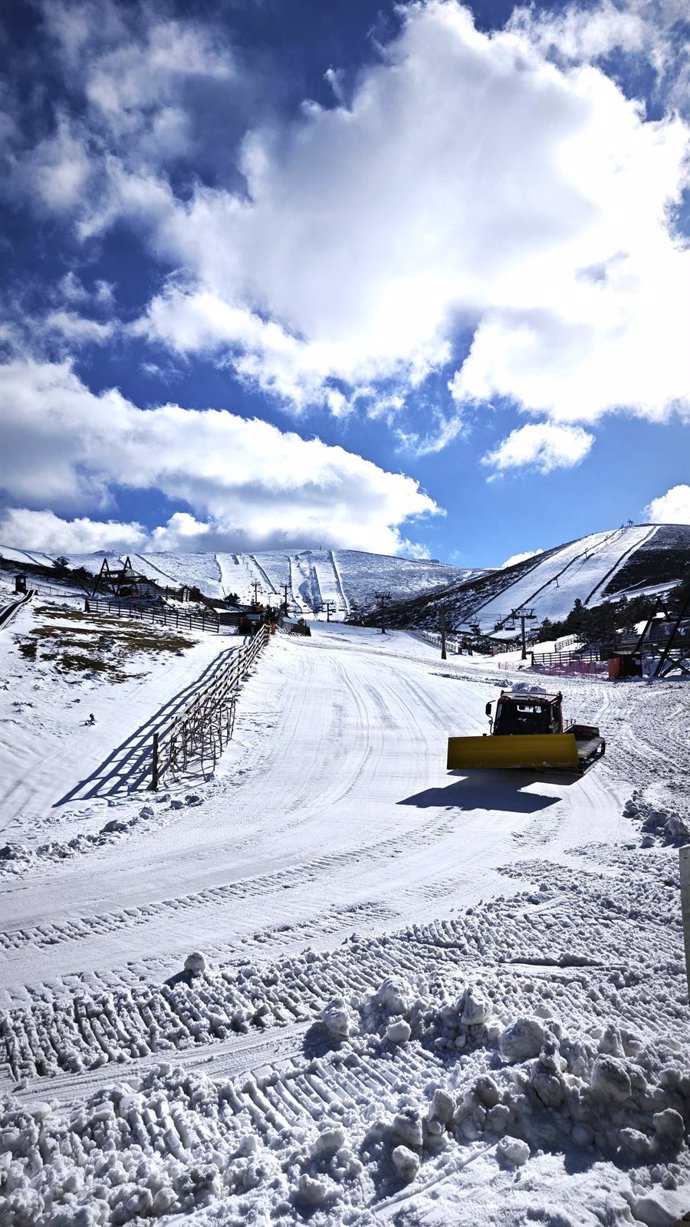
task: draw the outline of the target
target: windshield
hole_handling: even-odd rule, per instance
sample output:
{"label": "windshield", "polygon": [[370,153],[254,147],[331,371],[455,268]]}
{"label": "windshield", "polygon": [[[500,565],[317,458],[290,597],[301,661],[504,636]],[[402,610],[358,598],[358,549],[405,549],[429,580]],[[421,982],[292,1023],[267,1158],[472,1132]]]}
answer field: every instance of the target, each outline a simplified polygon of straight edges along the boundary
{"label": "windshield", "polygon": [[540,733],[547,733],[551,731],[550,724],[550,706],[531,702],[506,702],[505,700],[499,703],[496,719],[495,732],[499,734]]}

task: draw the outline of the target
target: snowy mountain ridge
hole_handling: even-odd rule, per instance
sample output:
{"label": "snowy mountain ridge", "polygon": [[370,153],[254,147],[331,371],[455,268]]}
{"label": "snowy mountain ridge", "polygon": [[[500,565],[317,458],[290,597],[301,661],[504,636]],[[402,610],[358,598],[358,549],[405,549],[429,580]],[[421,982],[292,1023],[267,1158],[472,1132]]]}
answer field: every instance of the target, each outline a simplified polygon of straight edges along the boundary
{"label": "snowy mountain ridge", "polygon": [[[256,598],[275,604],[287,598],[290,610],[309,616],[321,612],[329,603],[332,616],[342,620],[352,612],[375,603],[375,592],[383,590],[396,600],[402,600],[478,577],[486,572],[475,569],[462,568],[426,559],[416,560],[352,550],[307,549],[296,551],[269,551],[249,553],[130,553],[133,570],[164,586],[196,586],[208,598],[221,598],[235,593],[241,604]],[[100,571],[105,557],[111,567],[119,567],[128,555],[115,552],[66,555],[70,568],[80,567],[95,575]],[[0,557],[11,563],[52,567],[57,556],[0,545]]]}
{"label": "snowy mountain ridge", "polygon": [[[690,526],[641,524],[597,532],[539,553],[501,570],[461,568],[430,559],[415,560],[351,550],[307,549],[292,551],[177,553],[130,553],[133,570],[166,587],[196,586],[209,598],[222,598],[234,593],[242,604],[255,598],[275,604],[286,599],[291,612],[313,617],[328,607],[332,617],[339,620],[373,609],[377,593],[384,592],[390,600],[392,616],[397,625],[436,625],[441,605],[455,625],[478,623],[485,633],[509,619],[513,609],[531,609],[538,621],[564,619],[578,598],[586,607],[640,592],[661,592],[678,583],[690,564]],[[53,566],[56,555],[0,546],[0,558],[19,566]],[[97,574],[106,558],[111,566],[120,566],[126,554],[100,552],[67,556],[68,565]]]}

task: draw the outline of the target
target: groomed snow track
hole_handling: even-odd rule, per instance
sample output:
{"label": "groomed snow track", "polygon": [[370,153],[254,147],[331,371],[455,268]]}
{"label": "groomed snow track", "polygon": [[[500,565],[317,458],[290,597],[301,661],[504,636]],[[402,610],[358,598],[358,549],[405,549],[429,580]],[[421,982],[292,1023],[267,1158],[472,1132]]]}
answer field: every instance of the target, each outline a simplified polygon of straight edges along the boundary
{"label": "groomed snow track", "polygon": [[[606,727],[610,752],[595,771],[576,781],[510,775],[447,776],[442,760],[447,732],[482,730],[484,703],[507,678],[488,663],[439,662],[435,651],[412,638],[321,624],[309,640],[277,636],[246,685],[224,773],[191,794],[157,802],[155,831],[139,830],[110,848],[4,879],[0,949],[0,1081],[8,1097],[1,1115],[0,1169],[7,1227],[138,1224],[156,1216],[211,1227],[258,1223],[369,1227],[384,1221],[513,1227],[532,1220],[582,1227],[658,1221],[682,1208],[677,1194],[690,1170],[683,1132],[690,1117],[689,1026],[675,855],[655,837],[640,847],[642,806],[628,799],[662,774],[679,798],[687,787],[684,710],[674,686],[620,688],[583,679],[562,680],[570,714]],[[117,814],[136,812],[142,796],[117,800]],[[186,955],[196,949],[195,973],[183,971]]]}

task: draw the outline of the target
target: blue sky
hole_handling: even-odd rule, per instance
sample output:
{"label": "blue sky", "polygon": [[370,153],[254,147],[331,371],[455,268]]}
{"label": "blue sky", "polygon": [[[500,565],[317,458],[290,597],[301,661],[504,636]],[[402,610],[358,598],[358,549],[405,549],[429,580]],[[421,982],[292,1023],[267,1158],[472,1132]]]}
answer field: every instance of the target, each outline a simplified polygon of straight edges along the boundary
{"label": "blue sky", "polygon": [[356,0],[263,0],[223,3],[26,0],[4,13],[1,48],[10,70],[0,95],[3,315],[0,325],[0,541],[62,552],[101,549],[253,549],[323,545],[436,557],[465,566],[489,565],[626,521],[690,522],[690,321],[689,272],[690,30],[681,0],[633,0],[517,7],[500,0],[468,6],[449,0],[397,5]]}

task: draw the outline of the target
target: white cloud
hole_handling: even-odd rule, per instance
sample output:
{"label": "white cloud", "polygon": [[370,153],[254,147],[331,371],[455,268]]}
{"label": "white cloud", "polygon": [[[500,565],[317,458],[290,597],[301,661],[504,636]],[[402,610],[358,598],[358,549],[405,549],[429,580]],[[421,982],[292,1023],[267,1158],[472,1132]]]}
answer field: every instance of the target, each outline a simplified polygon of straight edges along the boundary
{"label": "white cloud", "polygon": [[111,340],[121,327],[116,317],[113,285],[98,279],[90,289],[72,272],[68,272],[52,287],[43,291],[41,309],[29,309],[35,302],[35,286],[21,287],[3,303],[5,318],[7,349],[14,354],[30,354],[34,356],[44,352],[52,356],[57,353],[70,355],[85,345],[102,345]]}
{"label": "white cloud", "polygon": [[76,345],[85,342],[102,343],[110,338],[115,330],[115,325],[113,321],[97,321],[68,310],[55,310],[47,313],[40,322],[40,326],[49,333],[56,333]]}
{"label": "white cloud", "polygon": [[542,473],[548,473],[557,468],[570,468],[581,462],[588,453],[593,443],[593,436],[580,427],[563,426],[546,423],[527,424],[511,432],[495,450],[483,457],[482,463],[492,467],[498,472],[503,472],[512,468],[531,467]]}
{"label": "white cloud", "polygon": [[186,539],[188,549],[201,540],[207,549],[318,543],[392,553],[406,547],[399,528],[414,517],[440,511],[412,478],[386,471],[357,455],[254,419],[249,421],[226,411],[188,409],[172,404],[143,411],[112,389],[95,396],[66,364],[18,360],[0,366],[0,402],[3,406],[3,446],[0,456],[0,484],[12,502],[40,512],[47,506],[56,512],[106,511],[114,506],[114,486],[160,490],[172,501],[186,503],[194,513],[180,512],[154,537],[158,549]]}
{"label": "white cloud", "polygon": [[[80,235],[87,239],[123,217],[172,271],[169,287],[155,297],[137,324],[139,333],[180,353],[204,352],[301,410],[317,400],[341,416],[355,403],[347,389],[370,387],[375,413],[384,379],[405,392],[455,356],[458,368],[449,386],[459,410],[423,425],[395,421],[398,438],[426,451],[440,450],[458,434],[464,405],[504,397],[554,423],[594,423],[604,414],[625,409],[658,422],[688,410],[690,381],[690,253],[672,232],[671,217],[688,183],[689,126],[674,114],[650,121],[596,62],[613,49],[641,55],[666,73],[674,2],[643,0],[619,8],[608,0],[583,8],[519,10],[504,31],[478,32],[469,10],[452,0],[408,4],[400,32],[360,74],[347,98],[336,68],[327,72],[337,91],[332,109],[309,105],[296,117],[247,132],[238,166],[229,142],[224,183],[243,175],[241,190],[200,184],[184,202],[174,196],[165,161],[193,148],[187,89],[195,75],[208,82],[234,80],[234,57],[198,24],[165,21],[144,5],[135,21],[118,6],[103,4],[102,35],[87,5],[76,23],[72,6],[53,1],[44,11],[65,58],[82,82],[87,111],[78,124],[63,117],[52,139],[32,153],[37,189],[54,209],[72,209]],[[574,433],[567,448],[542,448],[541,469],[572,462]],[[461,361],[455,337],[473,335],[469,354]],[[519,455],[512,435],[495,455]],[[666,24],[660,40],[653,34],[662,17]]]}
{"label": "white cloud", "polygon": [[42,0],[44,25],[51,37],[71,89],[80,88],[91,110],[90,124],[116,142],[127,141],[127,154],[151,162],[163,161],[188,147],[188,114],[184,105],[184,87],[196,80],[226,80],[236,75],[231,52],[217,30],[192,20],[180,21],[167,18],[155,4],[124,6],[108,0],[99,0],[98,6],[53,0]]}
{"label": "white cloud", "polygon": [[661,524],[690,524],[690,484],[678,484],[670,489],[664,494],[652,500],[644,510],[650,522]]}
{"label": "white cloud", "polygon": [[510,17],[509,28],[526,35],[543,53],[556,55],[559,60],[581,63],[601,58],[615,49],[622,49],[629,53],[640,53],[650,46],[650,36],[657,27],[648,25],[642,10],[652,6],[640,4],[633,0],[626,0],[626,9],[617,8],[610,0],[602,0],[598,5],[586,8],[572,4],[556,13],[544,9],[516,8]]}
{"label": "white cloud", "polygon": [[[468,11],[451,2],[409,7],[401,37],[385,50],[385,61],[363,72],[350,107],[315,108],[285,129],[253,133],[244,146],[249,201],[201,188],[186,208],[166,211],[157,233],[158,248],[186,269],[187,279],[154,302],[142,327],[174,348],[225,351],[241,372],[302,407],[318,396],[331,376],[355,385],[393,377],[418,384],[431,369],[452,357],[451,337],[458,320],[476,329],[470,353],[450,384],[458,405],[501,395],[557,421],[594,421],[620,407],[659,421],[688,404],[690,307],[684,289],[690,278],[690,257],[669,231],[669,211],[686,185],[689,129],[678,117],[650,122],[597,67],[558,67],[545,58],[544,31],[537,22],[488,36],[475,30]],[[640,23],[605,6],[577,36],[581,53],[598,54],[621,38],[634,47]],[[549,31],[567,47],[577,32],[565,21]],[[437,438],[442,447],[458,432],[456,422]]]}
{"label": "white cloud", "polygon": [[83,517],[67,520],[56,515],[52,511],[20,508],[10,508],[0,512],[0,531],[4,544],[18,548],[42,550],[50,554],[88,553],[100,550],[144,549],[150,546],[150,537],[139,523],[120,523],[113,521],[102,522]]}
{"label": "white cloud", "polygon": [[496,570],[506,569],[521,562],[540,555],[544,552],[542,548],[537,549],[514,554],[504,561]]}
{"label": "white cloud", "polygon": [[95,170],[92,159],[92,152],[87,134],[65,114],[58,114],[54,131],[45,137],[19,159],[13,169],[13,179],[16,186],[31,198],[31,203],[52,212],[73,215],[81,211],[92,193]]}

